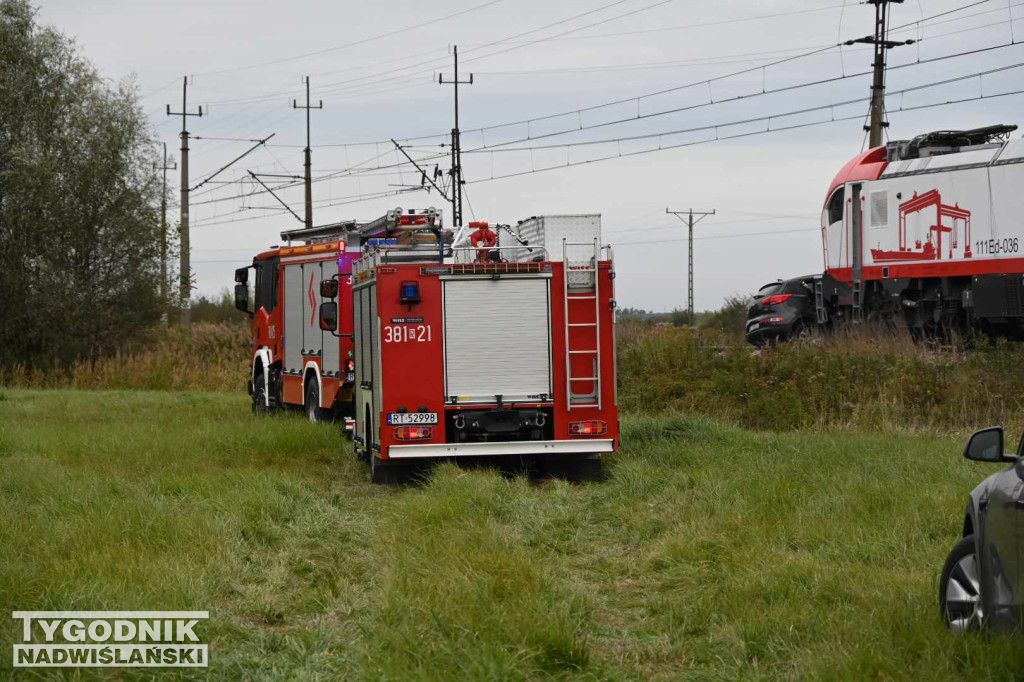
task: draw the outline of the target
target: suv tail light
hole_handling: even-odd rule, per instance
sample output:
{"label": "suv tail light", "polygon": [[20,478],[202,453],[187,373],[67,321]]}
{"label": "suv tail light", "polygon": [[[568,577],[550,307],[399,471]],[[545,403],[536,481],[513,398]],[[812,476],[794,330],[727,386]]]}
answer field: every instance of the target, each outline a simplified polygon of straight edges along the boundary
{"label": "suv tail light", "polygon": [[569,423],[569,434],[576,436],[590,436],[603,435],[607,433],[607,422],[599,420],[590,420],[586,421],[574,422]]}
{"label": "suv tail light", "polygon": [[790,294],[779,294],[777,295],[767,296],[760,301],[760,304],[765,306],[783,303],[789,300],[794,295]]}
{"label": "suv tail light", "polygon": [[428,426],[401,426],[394,429],[395,439],[403,441],[426,440],[432,438],[432,427]]}

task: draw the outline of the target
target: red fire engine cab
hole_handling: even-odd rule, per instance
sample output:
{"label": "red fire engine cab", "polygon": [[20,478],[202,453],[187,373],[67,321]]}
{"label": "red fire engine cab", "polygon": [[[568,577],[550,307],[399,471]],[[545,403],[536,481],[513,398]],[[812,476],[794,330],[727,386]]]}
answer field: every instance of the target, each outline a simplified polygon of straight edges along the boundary
{"label": "red fire engine cab", "polygon": [[[405,214],[391,212],[376,220],[364,223],[352,220],[329,225],[281,232],[285,246],[276,246],[254,257],[252,265],[235,271],[235,304],[251,316],[251,344],[249,388],[254,412],[264,412],[288,406],[304,409],[311,422],[344,416],[348,429],[352,426],[352,405],[355,370],[351,299],[353,261],[360,257],[360,246],[373,243],[375,235],[384,234],[397,224],[415,223],[425,229],[440,230],[440,218],[433,209]],[[249,270],[254,270],[254,305],[249,307]]]}
{"label": "red fire engine cab", "polygon": [[[442,235],[420,224],[395,225],[392,238],[367,243],[352,267],[352,306],[355,371],[355,446],[358,454],[369,461],[373,482],[387,481],[405,463],[432,458],[509,456],[530,459],[546,469],[569,473],[577,466],[593,474],[602,454],[617,451],[619,434],[615,369],[613,270],[610,248],[600,245],[599,216],[550,216],[521,222],[518,234],[509,227],[472,223],[447,245]],[[504,229],[517,237],[517,246],[502,246],[496,234]],[[529,240],[518,237],[525,233],[541,235]]]}

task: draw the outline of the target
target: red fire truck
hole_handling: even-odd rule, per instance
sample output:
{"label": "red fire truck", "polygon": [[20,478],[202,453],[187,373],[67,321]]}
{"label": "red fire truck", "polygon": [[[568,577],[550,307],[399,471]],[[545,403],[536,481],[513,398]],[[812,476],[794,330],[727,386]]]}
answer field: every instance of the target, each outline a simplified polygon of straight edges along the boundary
{"label": "red fire truck", "polygon": [[[551,216],[523,222],[548,236],[504,248],[497,242],[497,232],[511,228],[474,222],[450,247],[415,224],[394,226],[399,237],[367,245],[354,265],[352,294],[355,372],[355,445],[358,454],[369,461],[373,482],[387,481],[402,464],[431,458],[509,456],[533,460],[546,469],[570,473],[575,466],[593,471],[602,454],[617,450],[619,436],[615,372],[613,270],[610,249],[600,246],[599,216]],[[586,239],[571,240],[573,234],[585,234]]]}
{"label": "red fire truck", "polygon": [[[360,249],[364,242],[372,244],[375,235],[384,234],[397,224],[415,223],[425,230],[440,230],[440,218],[435,210],[405,213],[393,211],[371,222],[346,221],[330,225],[281,232],[285,246],[275,246],[255,257],[252,265],[235,271],[235,304],[251,316],[251,354],[249,388],[254,412],[264,412],[287,406],[303,408],[311,421],[345,416],[347,426],[351,428],[353,388],[355,377],[351,311],[352,262],[360,256]],[[249,270],[254,270],[254,306],[249,308]]]}

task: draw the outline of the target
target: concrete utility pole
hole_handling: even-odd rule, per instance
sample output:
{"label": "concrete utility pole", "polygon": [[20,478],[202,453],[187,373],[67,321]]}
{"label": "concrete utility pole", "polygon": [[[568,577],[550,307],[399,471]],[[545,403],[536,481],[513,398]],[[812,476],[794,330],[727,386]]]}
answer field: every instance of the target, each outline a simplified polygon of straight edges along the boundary
{"label": "concrete utility pole", "polygon": [[707,211],[694,211],[692,208],[685,211],[673,211],[667,208],[665,213],[674,215],[688,225],[688,287],[687,308],[691,326],[695,324],[694,309],[694,304],[693,249],[693,227],[705,217],[715,215],[715,210]]}
{"label": "concrete utility pole", "polygon": [[459,121],[459,84],[473,84],[473,74],[469,74],[469,80],[460,81],[458,73],[458,53],[456,44],[453,48],[454,68],[454,77],[450,80],[444,80],[443,74],[438,74],[438,84],[454,84],[454,106],[455,126],[451,132],[452,166],[451,174],[452,184],[451,202],[452,206],[452,226],[460,226],[462,222],[462,187],[464,183],[462,172]]}
{"label": "concrete utility pole", "polygon": [[875,5],[875,31],[873,36],[846,41],[846,46],[861,43],[874,45],[874,73],[870,106],[870,124],[864,128],[869,134],[869,149],[883,145],[883,131],[889,125],[885,118],[885,101],[887,51],[895,47],[913,44],[915,40],[897,41],[888,41],[888,4],[893,3],[901,4],[905,0],[866,0],[867,4]]}
{"label": "concrete utility pole", "polygon": [[172,112],[168,103],[167,108],[167,115],[172,116],[180,115],[182,119],[182,131],[180,135],[182,143],[181,152],[181,197],[179,238],[180,246],[179,300],[181,308],[181,324],[188,327],[191,321],[190,310],[191,280],[189,228],[189,185],[188,147],[189,134],[187,127],[187,118],[191,116],[202,117],[202,106],[198,107],[197,113],[188,113],[187,108],[187,98],[188,76],[184,76],[183,82],[182,112]]}
{"label": "concrete utility pole", "polygon": [[163,178],[161,200],[161,257],[160,290],[162,305],[166,307],[168,299],[168,280],[167,253],[168,249],[167,228],[167,171],[177,169],[177,163],[168,167],[167,156],[167,143],[162,143],[163,151],[162,174]]}
{"label": "concrete utility pole", "polygon": [[293,109],[305,109],[306,113],[306,121],[307,143],[304,151],[305,155],[305,165],[304,169],[305,185],[305,226],[310,229],[313,225],[312,212],[311,167],[310,119],[310,113],[311,109],[323,109],[323,103],[321,99],[317,106],[311,106],[310,99],[310,80],[307,75],[304,79],[306,90],[306,103],[304,107],[297,104],[297,100],[293,100]]}

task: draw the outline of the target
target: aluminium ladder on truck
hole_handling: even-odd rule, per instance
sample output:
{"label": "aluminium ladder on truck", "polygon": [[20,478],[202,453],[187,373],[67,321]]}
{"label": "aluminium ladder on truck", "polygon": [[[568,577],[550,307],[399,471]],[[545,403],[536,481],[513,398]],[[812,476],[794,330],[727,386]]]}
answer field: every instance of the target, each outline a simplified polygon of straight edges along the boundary
{"label": "aluminium ladder on truck", "polygon": [[[598,274],[600,251],[599,241],[596,237],[592,242],[572,242],[562,239],[562,259],[564,267],[563,289],[567,322],[565,326],[566,368],[566,390],[567,410],[589,407],[601,409],[601,387],[602,381],[601,360],[600,287]],[[569,260],[570,247],[592,247],[592,256],[584,262]]]}

